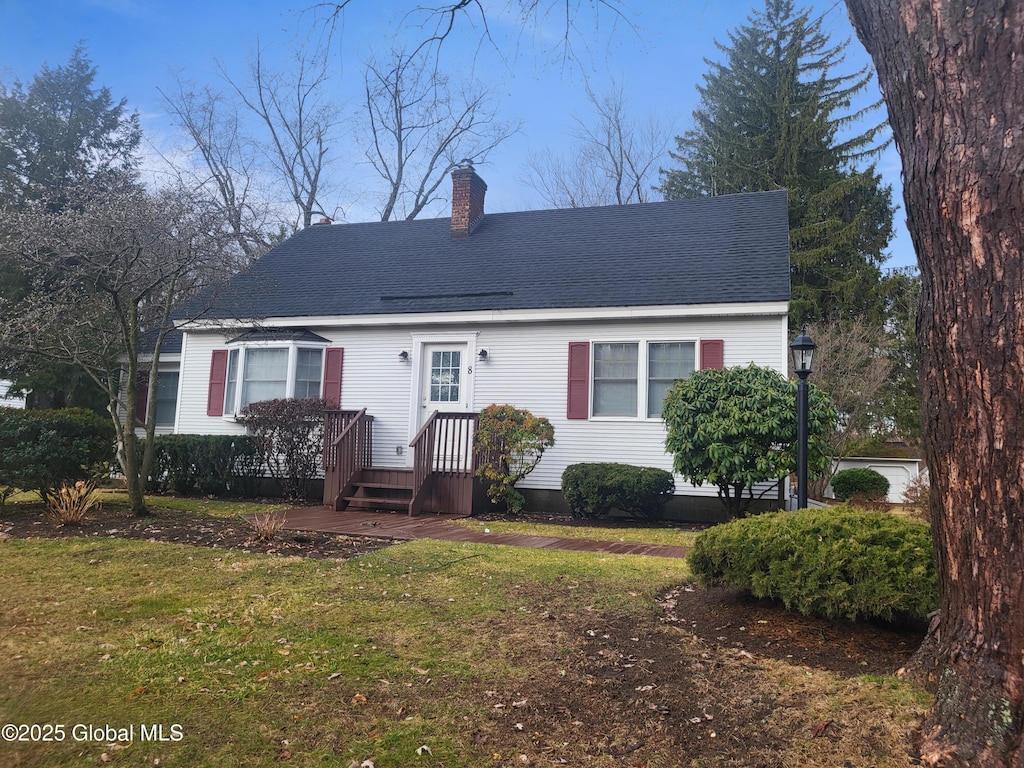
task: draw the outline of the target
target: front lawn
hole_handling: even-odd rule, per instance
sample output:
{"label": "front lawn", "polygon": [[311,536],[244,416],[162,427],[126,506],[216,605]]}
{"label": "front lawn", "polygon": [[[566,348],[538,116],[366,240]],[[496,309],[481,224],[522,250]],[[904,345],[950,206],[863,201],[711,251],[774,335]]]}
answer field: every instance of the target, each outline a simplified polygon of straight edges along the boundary
{"label": "front lawn", "polygon": [[0,742],[0,764],[22,766],[109,765],[269,765],[479,766],[569,765],[604,766],[906,766],[907,736],[927,702],[920,692],[891,678],[845,677],[698,641],[681,622],[664,623],[657,596],[690,578],[685,561],[421,541],[390,547],[346,561],[316,560],[116,538],[73,538],[0,540],[0,723],[63,724],[64,739],[42,743]]}

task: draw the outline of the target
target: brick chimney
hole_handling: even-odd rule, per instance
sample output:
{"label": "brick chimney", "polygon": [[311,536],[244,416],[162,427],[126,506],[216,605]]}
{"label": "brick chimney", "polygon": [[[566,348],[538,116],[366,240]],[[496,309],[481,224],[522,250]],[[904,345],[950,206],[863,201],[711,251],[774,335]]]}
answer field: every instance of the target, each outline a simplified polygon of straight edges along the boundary
{"label": "brick chimney", "polygon": [[487,185],[476,173],[470,159],[464,159],[452,173],[453,192],[452,196],[451,237],[455,239],[468,237],[482,219],[484,214],[484,201]]}

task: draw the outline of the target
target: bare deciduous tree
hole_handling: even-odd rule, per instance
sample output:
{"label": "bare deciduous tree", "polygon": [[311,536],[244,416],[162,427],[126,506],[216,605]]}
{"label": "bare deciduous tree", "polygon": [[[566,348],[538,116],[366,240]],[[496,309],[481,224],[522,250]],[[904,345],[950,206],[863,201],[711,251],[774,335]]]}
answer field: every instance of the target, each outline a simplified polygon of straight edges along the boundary
{"label": "bare deciduous tree", "polygon": [[572,134],[574,142],[566,158],[545,150],[530,154],[523,180],[540,194],[546,203],[557,208],[638,203],[649,202],[655,194],[654,184],[660,162],[666,157],[672,131],[652,114],[640,119],[629,116],[624,87],[615,83],[606,94],[600,96],[587,86],[587,97],[593,111],[591,121],[575,116]]}
{"label": "bare deciduous tree", "polygon": [[209,87],[200,88],[177,79],[175,93],[160,91],[177,124],[188,136],[202,163],[202,170],[191,174],[180,168],[175,169],[180,176],[190,176],[194,185],[211,191],[240,251],[237,269],[243,269],[269,249],[275,224],[265,191],[260,183],[261,168],[257,146],[242,132],[237,106]]}
{"label": "bare deciduous tree", "polygon": [[485,89],[479,85],[469,85],[454,90],[448,78],[430,65],[422,50],[410,54],[395,50],[384,60],[372,60],[367,65],[365,75],[365,104],[368,123],[366,158],[386,184],[385,197],[380,209],[381,221],[400,217],[411,221],[438,197],[438,188],[461,158],[469,157],[478,162],[516,130],[514,126],[499,121]]}
{"label": "bare deciduous tree", "polygon": [[[2,243],[3,253],[32,276],[32,289],[13,306],[0,307],[8,321],[0,327],[0,346],[7,354],[39,357],[80,367],[106,393],[118,440],[117,457],[126,480],[131,509],[139,514],[145,514],[144,486],[152,468],[156,413],[156,376],[150,376],[147,413],[139,414],[135,386],[149,359],[157,365],[173,307],[205,288],[197,276],[212,277],[224,256],[219,213],[207,200],[180,189],[167,189],[151,194],[134,185],[111,191],[85,193],[59,213],[50,212],[44,203],[19,212],[0,211],[0,231],[7,233]],[[145,424],[146,450],[139,456],[135,424]],[[152,348],[143,350],[142,337],[145,331],[155,332]]]}
{"label": "bare deciduous tree", "polygon": [[329,69],[327,56],[323,50],[299,51],[295,54],[294,68],[286,71],[274,71],[266,64],[262,50],[258,48],[249,64],[249,82],[241,83],[224,73],[224,77],[233,87],[245,106],[255,115],[266,131],[266,138],[262,143],[266,155],[299,211],[299,224],[304,227],[310,225],[315,214],[324,210],[323,198],[328,192],[329,183],[324,174],[331,152],[331,142],[337,138],[342,120],[341,109],[328,98]]}
{"label": "bare deciduous tree", "polygon": [[[893,366],[891,359],[885,353],[885,347],[890,341],[881,329],[861,322],[846,320],[838,320],[809,326],[808,332],[816,342],[814,381],[832,400],[840,417],[838,428],[828,437],[832,457],[838,459],[849,455],[849,449],[852,444],[880,431],[880,420],[884,418],[881,400],[885,397]],[[813,498],[823,498],[823,492],[831,479],[830,475],[811,480],[810,492]]]}

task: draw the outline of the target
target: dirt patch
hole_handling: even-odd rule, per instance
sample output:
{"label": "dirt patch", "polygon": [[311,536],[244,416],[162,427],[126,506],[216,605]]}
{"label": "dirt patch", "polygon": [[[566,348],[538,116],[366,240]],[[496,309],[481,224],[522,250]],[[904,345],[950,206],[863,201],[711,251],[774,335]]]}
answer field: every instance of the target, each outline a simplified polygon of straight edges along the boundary
{"label": "dirt patch", "polygon": [[280,531],[267,541],[259,541],[251,524],[240,517],[224,518],[203,516],[154,506],[149,515],[140,518],[121,506],[104,507],[98,514],[92,514],[80,525],[59,526],[42,511],[41,505],[20,505],[0,518],[0,537],[24,538],[113,537],[138,540],[177,543],[195,546],[241,550],[245,552],[299,556],[321,559],[347,559],[388,546],[394,542],[374,537],[349,536],[318,532]]}

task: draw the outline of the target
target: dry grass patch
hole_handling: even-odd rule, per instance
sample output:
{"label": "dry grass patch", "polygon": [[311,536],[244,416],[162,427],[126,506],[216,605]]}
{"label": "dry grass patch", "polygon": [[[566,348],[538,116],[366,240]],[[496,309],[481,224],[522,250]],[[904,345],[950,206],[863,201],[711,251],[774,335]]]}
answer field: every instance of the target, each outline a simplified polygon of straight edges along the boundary
{"label": "dry grass patch", "polygon": [[456,524],[479,530],[488,529],[493,533],[506,533],[604,541],[617,541],[660,545],[691,546],[699,532],[670,527],[641,526],[637,527],[613,526],[566,525],[527,521],[482,521],[471,518],[452,521]]}

